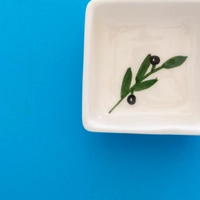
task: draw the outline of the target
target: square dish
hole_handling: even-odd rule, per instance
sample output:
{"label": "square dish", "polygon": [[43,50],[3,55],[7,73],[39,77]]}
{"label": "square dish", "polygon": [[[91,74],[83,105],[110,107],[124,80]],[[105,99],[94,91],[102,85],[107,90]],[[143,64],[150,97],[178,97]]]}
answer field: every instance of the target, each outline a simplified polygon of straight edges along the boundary
{"label": "square dish", "polygon": [[[93,0],[88,4],[86,12],[85,25],[84,61],[83,82],[82,117],[84,126],[87,130],[95,132],[137,133],[170,134],[186,134],[191,135],[200,134],[200,92],[199,88],[200,84],[200,67],[198,66],[200,45],[199,37],[200,33],[200,1],[166,1],[152,0],[146,1],[136,0],[132,1],[122,0]],[[134,85],[134,79],[140,66],[147,54],[158,55],[162,63],[174,56],[183,55],[188,57],[186,61],[179,67],[168,70],[162,69],[150,78],[158,78],[158,82],[152,87],[147,90],[139,92],[135,92],[136,99],[136,104],[130,106],[125,98],[110,114],[110,109],[117,103],[120,98],[120,94],[121,86],[124,74],[128,68],[132,68],[133,79],[131,85]]]}

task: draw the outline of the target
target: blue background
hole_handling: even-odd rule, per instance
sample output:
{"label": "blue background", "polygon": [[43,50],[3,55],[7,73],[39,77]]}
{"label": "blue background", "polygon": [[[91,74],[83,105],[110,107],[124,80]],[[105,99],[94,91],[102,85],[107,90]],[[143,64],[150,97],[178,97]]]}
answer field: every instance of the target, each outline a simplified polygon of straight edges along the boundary
{"label": "blue background", "polygon": [[29,1],[21,0],[0,1],[0,133],[0,200],[14,199],[19,200],[39,200],[50,199],[57,200],[65,199],[72,200],[127,200],[131,199],[144,200],[150,199],[167,200],[200,200],[200,138],[184,136],[158,136],[136,135],[102,134],[92,133],[85,131],[82,125],[81,112],[83,57],[84,16],[87,0],[64,1],[40,0]]}

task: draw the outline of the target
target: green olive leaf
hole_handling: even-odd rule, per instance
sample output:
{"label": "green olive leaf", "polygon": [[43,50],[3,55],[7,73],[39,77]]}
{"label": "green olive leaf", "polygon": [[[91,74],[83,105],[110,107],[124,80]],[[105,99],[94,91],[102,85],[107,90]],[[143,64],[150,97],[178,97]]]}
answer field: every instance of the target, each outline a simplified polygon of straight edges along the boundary
{"label": "green olive leaf", "polygon": [[127,94],[129,91],[132,79],[132,73],[131,68],[128,68],[125,74],[122,82],[121,91],[121,98],[124,98]]}
{"label": "green olive leaf", "polygon": [[150,60],[151,54],[148,54],[142,63],[137,73],[136,78],[135,77],[136,82],[140,82],[146,73],[150,65]]}
{"label": "green olive leaf", "polygon": [[187,56],[177,56],[173,57],[168,60],[164,63],[163,63],[162,67],[166,69],[169,69],[177,67],[184,63],[187,58]]}
{"label": "green olive leaf", "polygon": [[139,91],[147,89],[154,85],[158,80],[157,78],[155,79],[148,80],[137,84],[136,84],[134,89],[135,91]]}

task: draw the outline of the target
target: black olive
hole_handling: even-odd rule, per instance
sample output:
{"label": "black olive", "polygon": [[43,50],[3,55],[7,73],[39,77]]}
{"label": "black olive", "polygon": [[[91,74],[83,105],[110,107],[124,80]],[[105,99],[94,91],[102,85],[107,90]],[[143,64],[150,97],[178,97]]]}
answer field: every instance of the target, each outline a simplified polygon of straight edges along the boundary
{"label": "black olive", "polygon": [[152,65],[156,65],[160,63],[160,58],[157,56],[151,56],[150,58],[150,62]]}
{"label": "black olive", "polygon": [[135,104],[136,100],[136,99],[135,95],[129,95],[127,99],[127,102],[132,105]]}

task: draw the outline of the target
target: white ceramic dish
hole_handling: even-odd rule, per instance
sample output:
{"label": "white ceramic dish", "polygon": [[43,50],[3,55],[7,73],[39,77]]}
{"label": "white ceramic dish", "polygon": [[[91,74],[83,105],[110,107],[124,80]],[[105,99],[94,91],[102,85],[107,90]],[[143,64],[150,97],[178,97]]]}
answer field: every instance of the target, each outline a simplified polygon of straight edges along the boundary
{"label": "white ceramic dish", "polygon": [[[143,133],[164,134],[186,134],[191,135],[200,134],[200,55],[200,0],[193,1],[187,0],[183,1],[177,0],[172,1],[166,0],[150,0],[146,1],[142,0],[93,0],[87,6],[85,22],[85,37],[84,60],[83,87],[82,117],[84,126],[87,130],[95,132]],[[110,114],[108,112],[119,99],[121,83],[125,72],[128,67],[131,67],[134,77],[142,61],[149,53],[160,56],[161,63],[174,56],[179,55],[184,55],[189,57],[182,66],[169,70],[163,69],[151,77],[153,78],[158,77],[159,81],[153,87],[135,94],[137,98],[137,103],[132,106],[127,103],[125,98],[120,105]]]}

